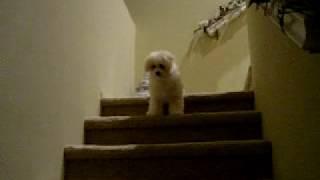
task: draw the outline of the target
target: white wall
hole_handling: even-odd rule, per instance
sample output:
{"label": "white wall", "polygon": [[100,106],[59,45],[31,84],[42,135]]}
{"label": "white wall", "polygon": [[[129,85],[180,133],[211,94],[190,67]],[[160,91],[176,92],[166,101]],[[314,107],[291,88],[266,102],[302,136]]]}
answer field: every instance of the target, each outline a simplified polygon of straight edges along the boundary
{"label": "white wall", "polygon": [[250,46],[252,62],[253,77],[256,95],[257,110],[262,111],[263,117],[263,125],[265,138],[272,141],[273,147],[273,157],[275,180],[316,180],[320,179],[320,158],[319,154],[320,150],[320,145],[319,141],[320,137],[320,85],[319,81],[320,73],[320,55],[310,54],[304,51],[297,46],[287,37],[282,33],[280,29],[271,22],[269,18],[265,17],[261,11],[251,8],[248,17]]}
{"label": "white wall", "polygon": [[7,180],[57,180],[62,178],[63,148],[65,144],[77,144],[82,143],[83,121],[86,116],[97,115],[99,103],[100,93],[111,97],[132,95],[133,91],[135,26],[123,1],[115,0],[95,0],[91,1],[81,0],[56,1],[42,0],[19,1],[15,0],[1,0],[0,5],[0,124],[0,179]]}
{"label": "white wall", "polygon": [[137,26],[136,53],[136,73],[135,80],[137,85],[141,81],[143,73],[144,57],[151,51],[159,49],[167,49],[173,52],[177,56],[185,86],[186,92],[223,91],[235,91],[243,89],[250,60],[248,45],[248,40],[246,19],[242,18],[228,27],[221,38],[218,42],[204,36],[200,37],[193,37],[193,30],[196,29],[199,21],[211,17],[216,14],[219,5],[230,1],[224,0],[219,0],[215,1],[209,0],[187,0],[181,1],[173,0],[155,0],[151,1],[145,0],[134,1],[130,0],[125,0],[128,6],[130,12]]}

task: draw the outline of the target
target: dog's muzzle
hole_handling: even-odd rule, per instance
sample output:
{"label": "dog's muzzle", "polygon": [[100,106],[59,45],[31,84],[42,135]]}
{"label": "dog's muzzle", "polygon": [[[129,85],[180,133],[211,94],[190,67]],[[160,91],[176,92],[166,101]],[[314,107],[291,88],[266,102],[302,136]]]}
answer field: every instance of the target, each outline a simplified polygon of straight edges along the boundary
{"label": "dog's muzzle", "polygon": [[160,77],[161,76],[161,72],[159,71],[157,71],[155,72],[156,76]]}

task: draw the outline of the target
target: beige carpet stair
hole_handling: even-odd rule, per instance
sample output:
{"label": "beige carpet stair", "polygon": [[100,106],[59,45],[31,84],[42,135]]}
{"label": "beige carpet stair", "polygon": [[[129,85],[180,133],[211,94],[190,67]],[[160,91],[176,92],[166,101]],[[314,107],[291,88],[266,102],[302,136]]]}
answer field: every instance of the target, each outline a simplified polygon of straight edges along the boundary
{"label": "beige carpet stair", "polygon": [[[230,111],[249,110],[254,110],[254,93],[249,91],[250,92],[236,92],[217,94],[205,94],[185,95],[185,113],[208,112]],[[118,98],[114,99],[101,99],[101,107],[100,116],[117,116],[126,115],[130,116],[135,115],[145,115],[147,110],[148,102],[147,98]]]}
{"label": "beige carpet stair", "polygon": [[122,117],[106,117],[92,118],[85,121],[85,143],[88,144],[113,145],[120,144],[137,144],[160,143],[194,142],[221,140],[262,139],[261,124],[261,115],[259,112],[251,111],[242,111],[240,112],[231,112],[205,113],[189,114],[178,116],[168,116],[150,117],[144,116]]}
{"label": "beige carpet stair", "polygon": [[262,139],[262,120],[260,112],[255,111],[254,104],[254,92],[235,92],[219,94],[201,94],[185,96],[185,110],[186,114],[170,116],[145,116],[148,104],[146,98],[101,99],[101,116],[86,119],[84,125],[84,145],[66,146],[64,152],[64,180],[174,180],[178,179],[195,180],[272,180],[272,150],[271,143]]}
{"label": "beige carpet stair", "polygon": [[146,179],[160,180],[169,179],[189,179],[240,180],[248,180],[270,178],[272,173],[271,168],[271,143],[259,140],[233,141],[190,143],[166,144],[130,145],[108,146],[74,146],[66,147],[65,152],[65,179],[70,180],[99,180],[106,179],[110,180],[123,179],[137,180]]}

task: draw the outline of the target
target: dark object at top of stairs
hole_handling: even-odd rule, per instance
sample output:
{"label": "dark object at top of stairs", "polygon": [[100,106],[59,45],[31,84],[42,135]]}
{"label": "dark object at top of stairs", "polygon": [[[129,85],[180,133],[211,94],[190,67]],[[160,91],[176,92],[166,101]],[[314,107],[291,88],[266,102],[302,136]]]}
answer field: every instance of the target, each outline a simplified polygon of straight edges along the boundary
{"label": "dark object at top of stairs", "polygon": [[304,20],[306,36],[305,41],[303,46],[304,50],[308,51],[311,53],[320,53],[320,27],[319,23],[320,15],[320,4],[319,0],[249,0],[249,7],[253,4],[257,4],[257,6],[263,5],[265,10],[265,15],[269,10],[269,4],[271,4],[271,11],[275,12],[279,22],[279,24],[283,31],[285,31],[285,19],[286,15],[296,13],[294,14],[299,14],[303,16]]}

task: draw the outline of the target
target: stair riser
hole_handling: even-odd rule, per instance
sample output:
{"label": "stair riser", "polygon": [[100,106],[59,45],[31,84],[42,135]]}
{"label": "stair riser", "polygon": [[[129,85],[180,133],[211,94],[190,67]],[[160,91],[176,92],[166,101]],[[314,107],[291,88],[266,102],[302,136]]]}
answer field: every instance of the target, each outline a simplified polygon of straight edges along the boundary
{"label": "stair riser", "polygon": [[139,180],[143,179],[148,180],[181,179],[199,179],[204,180],[208,179],[221,180],[260,180],[264,178],[271,178],[271,154],[260,155],[248,156],[243,156],[239,157],[235,156],[221,157],[192,157],[186,158],[182,157],[174,158],[165,157],[159,158],[133,159],[106,159],[78,160],[70,160],[65,162],[65,180],[99,180],[103,179],[114,180],[122,179]]}
{"label": "stair riser", "polygon": [[85,131],[85,144],[109,145],[126,144],[137,144],[160,143],[167,143],[190,142],[199,142],[221,140],[233,140],[256,139],[262,139],[261,126],[259,122],[255,124],[243,124],[226,127],[212,127],[208,126],[194,127],[171,127],[167,128],[127,129],[116,129],[102,130],[100,129],[96,130],[90,129]]}
{"label": "stair riser", "polygon": [[[187,103],[186,101],[185,108],[185,113],[188,114],[200,112],[216,112],[235,111],[250,110],[254,110],[254,105],[253,101],[249,100],[247,101],[240,101],[218,102],[209,102]],[[101,106],[101,110],[100,115],[103,116],[130,116],[145,115],[147,111],[148,105],[147,101],[146,103],[140,104],[122,105],[102,104]]]}

